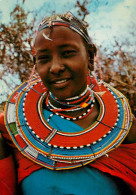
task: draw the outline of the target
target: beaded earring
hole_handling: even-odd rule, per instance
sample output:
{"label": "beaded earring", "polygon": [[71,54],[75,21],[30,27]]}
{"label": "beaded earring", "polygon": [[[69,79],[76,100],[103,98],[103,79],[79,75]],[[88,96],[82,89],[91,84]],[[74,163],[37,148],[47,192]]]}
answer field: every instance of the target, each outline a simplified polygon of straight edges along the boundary
{"label": "beaded earring", "polygon": [[[98,56],[94,56],[94,68],[93,75],[96,81],[99,91],[96,93],[99,94],[101,97],[105,92],[106,91],[102,91],[101,86],[103,82],[103,79],[101,67]],[[97,75],[96,70],[96,62],[98,65],[99,76]]]}
{"label": "beaded earring", "polygon": [[31,82],[35,72],[36,64],[34,64],[34,65],[31,72],[27,86],[27,89],[29,89]]}
{"label": "beaded earring", "polygon": [[88,69],[88,76],[92,75],[91,74],[91,72],[89,68]]}
{"label": "beaded earring", "polygon": [[41,90],[43,90],[43,83],[41,79]]}

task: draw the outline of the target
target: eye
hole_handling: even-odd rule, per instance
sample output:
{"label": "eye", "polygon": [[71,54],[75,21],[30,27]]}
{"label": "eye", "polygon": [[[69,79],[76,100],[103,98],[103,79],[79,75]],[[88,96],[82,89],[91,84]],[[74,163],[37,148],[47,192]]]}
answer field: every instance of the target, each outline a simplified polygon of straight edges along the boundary
{"label": "eye", "polygon": [[68,58],[66,57],[71,57],[75,55],[76,54],[76,50],[67,50],[62,52],[62,56]]}
{"label": "eye", "polygon": [[39,57],[38,55],[37,61],[38,59],[38,63],[45,63],[49,61],[50,60],[50,56],[48,55],[40,55]]}

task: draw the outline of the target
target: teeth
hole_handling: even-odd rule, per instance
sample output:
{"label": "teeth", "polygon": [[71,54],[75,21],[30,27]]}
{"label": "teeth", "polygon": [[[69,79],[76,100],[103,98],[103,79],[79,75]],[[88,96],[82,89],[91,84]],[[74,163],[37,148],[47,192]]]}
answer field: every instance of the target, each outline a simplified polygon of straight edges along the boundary
{"label": "teeth", "polygon": [[54,82],[57,84],[63,83],[67,81],[66,79],[63,80]]}

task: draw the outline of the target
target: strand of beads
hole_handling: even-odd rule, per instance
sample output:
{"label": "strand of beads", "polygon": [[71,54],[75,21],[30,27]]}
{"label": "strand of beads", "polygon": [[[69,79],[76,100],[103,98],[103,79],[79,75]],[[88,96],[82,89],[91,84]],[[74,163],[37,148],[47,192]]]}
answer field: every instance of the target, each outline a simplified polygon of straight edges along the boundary
{"label": "strand of beads", "polygon": [[[51,92],[49,93],[52,100],[53,100],[58,103],[62,106],[66,106],[71,107],[75,106],[80,107],[80,102],[82,102],[87,99],[87,98],[90,94],[90,92],[87,87],[86,89],[83,93],[78,96],[77,96],[70,98],[66,99],[62,101],[55,97]],[[91,94],[92,96],[93,99],[93,93]]]}
{"label": "strand of beads", "polygon": [[[54,97],[52,93],[49,93],[49,94],[46,99],[46,105],[47,107],[53,114],[52,113],[48,119],[48,122],[55,113],[57,115],[64,119],[73,121],[77,120],[82,119],[91,113],[93,109],[95,101],[93,93],[88,87],[80,96],[78,96],[71,98],[67,99],[64,101],[60,101],[56,98]],[[87,108],[81,115],[75,117],[64,114],[61,112],[67,112],[72,111],[72,112],[80,110]],[[54,106],[49,99],[50,98],[54,101],[58,103],[56,104],[60,106]]]}
{"label": "strand of beads", "polygon": [[87,88],[83,93],[78,96],[67,99],[62,101],[57,98],[50,92],[49,95],[52,100],[57,103],[62,107],[60,108],[65,107],[63,108],[70,107],[80,107],[78,108],[82,107],[81,108],[83,107],[84,108],[88,106],[92,101],[94,96],[93,97],[93,93],[91,89],[87,87]]}
{"label": "strand of beads", "polygon": [[59,113],[57,111],[56,115],[58,115],[62,118],[64,118],[64,119],[73,121],[77,120],[82,119],[88,115],[92,112],[95,101],[94,99],[93,102],[93,103],[89,105],[87,111],[83,113],[83,114],[76,117],[73,117]]}

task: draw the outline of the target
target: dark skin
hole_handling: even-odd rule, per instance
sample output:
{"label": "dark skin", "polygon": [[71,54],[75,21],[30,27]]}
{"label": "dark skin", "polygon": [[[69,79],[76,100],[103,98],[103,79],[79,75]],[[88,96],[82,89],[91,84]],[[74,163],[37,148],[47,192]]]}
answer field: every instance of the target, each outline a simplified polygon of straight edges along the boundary
{"label": "dark skin", "polygon": [[[54,95],[60,99],[65,99],[71,97],[76,96],[82,93],[85,89],[87,85],[87,81],[88,69],[92,70],[92,64],[90,61],[90,48],[88,48],[83,40],[79,34],[73,31],[66,27],[54,27],[50,37],[53,41],[45,39],[43,35],[44,32],[47,36],[51,31],[47,28],[38,33],[36,39],[35,43],[35,47],[37,52],[36,55],[36,59],[37,71],[42,80],[44,84]],[[99,106],[95,103],[93,110],[89,115],[82,119],[75,121],[75,123],[84,128],[86,128],[92,124],[95,121],[99,114]],[[133,122],[129,133],[123,143],[136,143],[136,118],[133,116]],[[0,159],[6,158],[7,154],[5,148],[4,142],[2,137],[0,133]],[[85,109],[74,112],[68,112],[67,115],[72,116],[78,116],[84,113]],[[57,103],[51,102],[55,105]]]}

